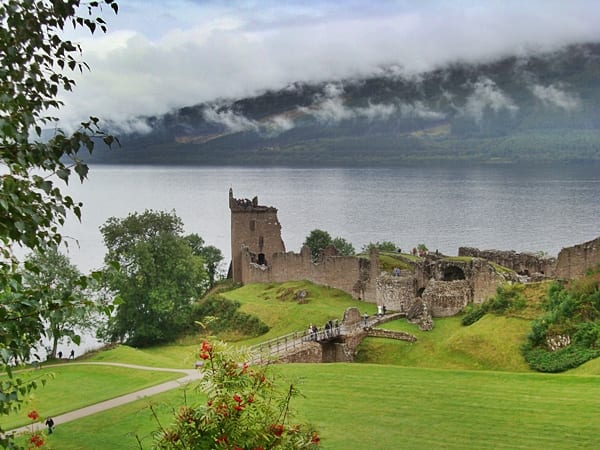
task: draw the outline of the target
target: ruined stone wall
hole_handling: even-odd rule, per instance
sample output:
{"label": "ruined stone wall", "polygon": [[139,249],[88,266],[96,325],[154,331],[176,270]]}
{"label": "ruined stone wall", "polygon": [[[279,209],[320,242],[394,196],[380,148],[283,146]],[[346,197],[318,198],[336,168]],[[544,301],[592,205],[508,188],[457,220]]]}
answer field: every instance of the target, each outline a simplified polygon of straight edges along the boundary
{"label": "ruined stone wall", "polygon": [[600,263],[600,237],[594,240],[571,247],[563,248],[559,253],[556,264],[556,277],[563,279],[571,279],[583,276],[587,270],[591,269]]}
{"label": "ruined stone wall", "polygon": [[373,337],[390,339],[406,341],[412,343],[417,341],[417,338],[413,335],[409,333],[401,331],[395,331],[379,328],[371,328],[367,330],[367,337]]}
{"label": "ruined stone wall", "polygon": [[259,205],[257,196],[251,200],[245,199],[235,199],[230,188],[229,195],[229,204],[231,215],[231,243],[232,265],[232,277],[235,282],[245,283],[242,274],[242,266],[244,259],[242,255],[242,247],[245,246],[252,255],[254,262],[268,264],[272,254],[281,252],[285,252],[285,246],[281,237],[281,226],[278,220],[276,208]]}
{"label": "ruined stone wall", "polygon": [[360,298],[366,301],[375,302],[376,298],[375,280],[372,276],[372,265],[378,266],[378,257],[375,261],[351,256],[323,256],[316,264],[312,261],[309,248],[304,247],[300,253],[289,252],[285,253],[276,253],[271,256],[268,267],[251,263],[252,256],[249,252],[245,252],[246,263],[242,269],[242,280],[243,284],[258,282],[283,282],[293,280],[307,280],[319,284],[339,289],[351,294],[355,298]]}
{"label": "ruined stone wall", "polygon": [[458,313],[468,304],[472,301],[472,292],[468,280],[442,281],[431,280],[425,289],[422,296],[423,301],[427,304],[431,314],[434,317],[446,317],[454,315]]}
{"label": "ruined stone wall", "polygon": [[486,261],[481,259],[474,259],[472,267],[473,269],[470,275],[470,280],[473,298],[472,299],[474,304],[480,304],[489,298],[495,296],[498,286],[506,282],[508,280],[501,274],[496,272],[495,268]]}
{"label": "ruined stone wall", "polygon": [[556,258],[543,257],[530,253],[518,253],[514,251],[488,250],[481,250],[476,248],[466,247],[460,247],[458,251],[458,255],[471,257],[482,258],[513,270],[519,274],[524,275],[543,274],[548,277],[554,276],[554,270],[556,262]]}
{"label": "ruined stone wall", "polygon": [[416,287],[415,278],[411,275],[395,276],[385,273],[379,276],[376,281],[376,296],[378,305],[385,305],[387,310],[392,311],[407,312],[410,308],[416,299]]}

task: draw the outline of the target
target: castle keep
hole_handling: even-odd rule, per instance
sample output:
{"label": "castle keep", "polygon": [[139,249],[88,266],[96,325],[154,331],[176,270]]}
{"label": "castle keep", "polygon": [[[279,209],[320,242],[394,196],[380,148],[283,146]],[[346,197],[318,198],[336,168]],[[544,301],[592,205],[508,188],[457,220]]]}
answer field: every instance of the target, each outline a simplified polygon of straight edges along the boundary
{"label": "castle keep", "polygon": [[236,282],[245,284],[250,282],[243,274],[249,261],[260,266],[265,266],[269,264],[272,255],[285,252],[285,247],[281,235],[281,226],[278,220],[276,208],[258,205],[258,198],[254,197],[251,201],[247,199],[234,199],[232,189],[229,189],[229,206],[231,213],[231,253],[232,257],[231,268],[231,278]]}
{"label": "castle keep", "polygon": [[325,248],[316,262],[312,260],[310,249],[304,246],[299,253],[286,252],[276,208],[257,204],[259,199],[235,199],[231,188],[228,195],[231,214],[231,256],[230,277],[236,282],[244,284],[259,282],[284,282],[294,280],[305,280],[343,290],[357,299],[386,306],[388,310],[403,313],[426,329],[432,325],[430,318],[456,315],[469,303],[479,304],[494,295],[498,286],[508,281],[518,281],[521,277],[536,279],[552,277],[571,278],[580,275],[599,262],[600,255],[600,238],[580,245],[562,250],[557,259],[524,253],[460,248],[458,257],[449,257],[435,253],[412,259],[398,253],[396,259],[411,268],[396,274],[380,270],[380,259],[376,249],[367,256],[340,256],[334,247]]}

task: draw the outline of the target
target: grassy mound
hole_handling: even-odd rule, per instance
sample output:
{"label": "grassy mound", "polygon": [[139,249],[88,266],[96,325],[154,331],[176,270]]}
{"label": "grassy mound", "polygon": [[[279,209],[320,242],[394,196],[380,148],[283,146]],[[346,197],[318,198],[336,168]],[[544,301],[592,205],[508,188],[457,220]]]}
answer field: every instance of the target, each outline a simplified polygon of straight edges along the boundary
{"label": "grassy mound", "polygon": [[[371,315],[377,312],[376,305],[355,300],[348,294],[340,290],[315,284],[305,281],[265,284],[260,283],[248,285],[222,294],[225,298],[241,303],[240,311],[255,316],[268,325],[270,331],[263,335],[242,341],[245,344],[250,345],[295,331],[306,330],[311,323],[318,326],[322,326],[330,319],[342,320],[345,309],[352,306],[360,308],[360,312],[366,312]],[[304,298],[297,294],[301,291],[305,292]]]}
{"label": "grassy mound", "polygon": [[386,329],[410,332],[417,337],[417,342],[413,343],[377,338],[366,338],[359,347],[356,362],[367,363],[389,364],[416,367],[480,370],[491,370],[521,372],[528,371],[528,367],[520,353],[519,349],[529,328],[529,322],[522,319],[491,315],[487,315],[470,327],[462,327],[460,317],[436,319],[434,330],[426,332],[420,331],[416,326],[401,320],[384,324]]}

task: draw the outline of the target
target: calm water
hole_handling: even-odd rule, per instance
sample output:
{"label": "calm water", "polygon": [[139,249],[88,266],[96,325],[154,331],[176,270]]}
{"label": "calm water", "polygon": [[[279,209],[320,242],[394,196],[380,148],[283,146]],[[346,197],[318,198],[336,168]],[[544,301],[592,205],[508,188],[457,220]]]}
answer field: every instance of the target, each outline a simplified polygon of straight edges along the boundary
{"label": "calm water", "polygon": [[507,166],[350,169],[230,168],[201,168],[92,166],[88,180],[83,184],[74,183],[68,190],[75,199],[84,203],[82,224],[70,220],[63,232],[79,242],[71,241],[69,255],[82,271],[100,267],[105,253],[99,228],[110,216],[123,217],[134,211],[155,210],[174,210],[183,219],[187,233],[198,233],[208,243],[221,249],[228,262],[230,255],[228,191],[232,186],[235,198],[251,198],[257,195],[261,204],[277,207],[287,250],[298,251],[305,237],[315,228],[326,230],[334,237],[341,236],[352,242],[358,251],[367,242],[390,240],[406,250],[421,243],[450,255],[456,255],[459,246],[522,251],[544,251],[555,256],[561,248],[600,237],[600,166],[558,166],[517,167]]}

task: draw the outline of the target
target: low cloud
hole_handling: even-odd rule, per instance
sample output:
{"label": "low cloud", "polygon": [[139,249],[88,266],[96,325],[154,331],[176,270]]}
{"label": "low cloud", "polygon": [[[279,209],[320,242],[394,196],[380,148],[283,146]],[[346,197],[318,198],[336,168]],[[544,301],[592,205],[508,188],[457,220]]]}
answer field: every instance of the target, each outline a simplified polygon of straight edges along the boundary
{"label": "low cloud", "polygon": [[[127,0],[116,17],[106,17],[109,27],[108,35],[74,36],[84,49],[83,58],[90,64],[91,72],[77,75],[77,85],[73,93],[66,93],[62,98],[66,103],[58,115],[66,122],[77,123],[91,115],[124,123],[134,117],[162,114],[175,108],[223,99],[243,98],[271,89],[278,90],[297,82],[309,83],[365,77],[381,73],[387,67],[399,76],[411,76],[456,62],[479,63],[514,54],[523,55],[554,50],[573,43],[600,41],[600,3],[582,0],[547,0],[484,2],[474,0],[411,2],[372,2],[353,0],[351,5],[337,2],[278,2],[270,0],[258,3],[235,0],[224,2],[208,0],[172,0],[167,2]],[[469,113],[477,117],[485,106],[509,110],[515,107],[489,85],[483,84],[469,106]],[[334,94],[322,104],[322,117],[336,120],[349,112]],[[254,126],[230,114],[218,115],[213,118],[234,127]],[[545,101],[567,106],[550,86],[537,92]],[[384,107],[373,105],[361,114],[387,114]]]}
{"label": "low cloud", "polygon": [[581,104],[581,100],[577,95],[568,93],[560,86],[554,85],[544,86],[536,84],[531,87],[531,90],[534,95],[545,104],[563,109],[567,111],[573,111],[579,108]]}
{"label": "low cloud", "polygon": [[203,112],[204,119],[209,122],[224,125],[229,132],[258,131],[259,127],[256,122],[234,112],[230,110],[217,110],[213,108],[206,108]]}
{"label": "low cloud", "polygon": [[500,90],[494,81],[486,77],[482,77],[473,84],[473,92],[468,96],[462,112],[466,116],[472,118],[478,123],[481,121],[486,110],[491,110],[496,113],[506,110],[512,113],[518,111],[518,106],[506,95]]}
{"label": "low cloud", "polygon": [[441,112],[435,111],[429,108],[420,101],[417,101],[411,104],[402,104],[400,108],[401,113],[403,118],[418,118],[430,120],[440,120],[445,118],[447,115]]}

